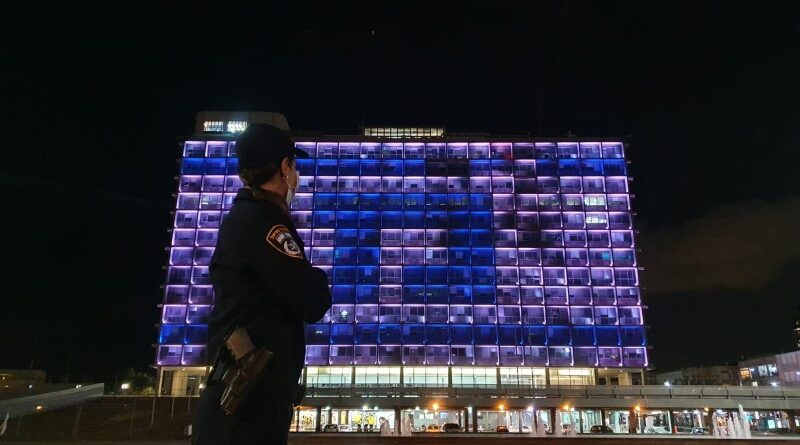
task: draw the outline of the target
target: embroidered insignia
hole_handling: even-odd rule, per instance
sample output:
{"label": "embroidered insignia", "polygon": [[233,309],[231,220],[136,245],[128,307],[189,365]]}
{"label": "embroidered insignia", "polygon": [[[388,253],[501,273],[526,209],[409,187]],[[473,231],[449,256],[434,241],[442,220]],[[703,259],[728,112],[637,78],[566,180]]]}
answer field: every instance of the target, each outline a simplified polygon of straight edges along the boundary
{"label": "embroidered insignia", "polygon": [[303,254],[299,246],[292,236],[288,228],[283,225],[276,225],[271,228],[266,237],[267,242],[274,248],[283,254],[293,258],[303,259]]}

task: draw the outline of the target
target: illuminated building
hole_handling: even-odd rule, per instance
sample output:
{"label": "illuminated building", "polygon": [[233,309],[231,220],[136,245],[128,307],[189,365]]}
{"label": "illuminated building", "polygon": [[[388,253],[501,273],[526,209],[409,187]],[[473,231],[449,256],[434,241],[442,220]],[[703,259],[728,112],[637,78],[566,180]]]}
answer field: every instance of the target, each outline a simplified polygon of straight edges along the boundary
{"label": "illuminated building", "polygon": [[[621,385],[641,383],[641,372],[648,364],[624,144],[617,138],[547,138],[450,135],[441,127],[401,128],[369,127],[360,135],[293,135],[297,145],[311,156],[297,161],[302,181],[292,205],[292,214],[311,262],[329,272],[334,306],[322,321],[306,326],[306,367],[303,378],[309,388],[389,386],[402,388],[576,385]],[[214,301],[206,267],[213,252],[218,227],[241,184],[236,172],[234,132],[245,128],[247,122],[269,122],[286,127],[285,118],[271,113],[200,113],[195,134],[184,142],[157,354],[162,394],[197,393],[211,355],[205,350],[206,320]]]}

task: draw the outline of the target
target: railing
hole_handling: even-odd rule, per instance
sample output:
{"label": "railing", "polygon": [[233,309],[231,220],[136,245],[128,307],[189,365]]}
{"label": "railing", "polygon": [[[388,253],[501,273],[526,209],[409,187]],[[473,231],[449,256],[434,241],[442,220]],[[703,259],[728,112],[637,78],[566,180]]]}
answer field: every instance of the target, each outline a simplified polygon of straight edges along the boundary
{"label": "railing", "polygon": [[636,398],[689,399],[695,398],[746,399],[800,400],[800,388],[775,388],[724,386],[673,386],[669,387],[660,385],[630,386],[560,386],[556,385],[537,387],[523,387],[502,385],[478,388],[474,387],[402,387],[398,385],[373,385],[369,386],[313,387],[307,388],[307,397],[344,397],[363,396],[386,397],[509,397],[562,398]]}
{"label": "railing", "polygon": [[192,413],[196,411],[197,401],[190,397],[180,397],[102,396],[74,406],[58,408],[48,405],[43,406],[42,410],[9,419],[5,435],[0,438],[0,444],[5,440],[48,442],[53,441],[93,441],[102,440],[106,443],[120,443],[132,439],[138,441],[150,440],[145,443],[160,443],[152,440],[177,439],[185,436],[186,426],[192,422]]}

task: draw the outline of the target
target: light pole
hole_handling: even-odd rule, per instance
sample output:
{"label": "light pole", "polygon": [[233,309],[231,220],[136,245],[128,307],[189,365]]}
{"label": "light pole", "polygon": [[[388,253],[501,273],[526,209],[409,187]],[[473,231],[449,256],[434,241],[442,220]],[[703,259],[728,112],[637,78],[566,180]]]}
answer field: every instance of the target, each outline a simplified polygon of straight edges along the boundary
{"label": "light pole", "polygon": [[29,364],[28,387],[30,388],[32,384],[33,376],[33,369],[34,365],[36,348],[39,338],[43,335],[48,333],[48,331],[40,331],[35,335],[31,351],[31,359]]}
{"label": "light pole", "polygon": [[39,339],[41,336],[48,333],[48,331],[40,331],[35,335],[34,339],[31,352],[31,359],[29,365],[29,370],[32,371],[34,366],[35,358],[36,347]]}

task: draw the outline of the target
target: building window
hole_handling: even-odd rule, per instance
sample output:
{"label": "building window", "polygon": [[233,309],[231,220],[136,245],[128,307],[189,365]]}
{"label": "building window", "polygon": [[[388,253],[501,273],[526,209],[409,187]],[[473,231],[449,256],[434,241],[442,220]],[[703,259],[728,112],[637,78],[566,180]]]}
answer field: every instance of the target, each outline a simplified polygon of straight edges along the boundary
{"label": "building window", "polygon": [[203,126],[203,132],[208,133],[219,133],[224,132],[224,121],[211,120],[213,121],[204,121]]}
{"label": "building window", "polygon": [[383,138],[400,139],[412,139],[438,137],[444,137],[444,128],[430,127],[365,127],[363,131],[364,136]]}
{"label": "building window", "polygon": [[420,387],[448,387],[448,368],[431,366],[425,367],[414,367],[408,366],[403,369],[403,383],[405,386]]}
{"label": "building window", "polygon": [[594,385],[594,374],[592,369],[550,369],[550,385]]}
{"label": "building window", "polygon": [[227,126],[227,131],[231,133],[238,133],[243,132],[246,128],[248,124],[247,121],[228,121]]}
{"label": "building window", "polygon": [[312,387],[329,387],[350,386],[352,379],[352,368],[348,367],[319,367],[311,366],[306,369],[307,386]]}
{"label": "building window", "polygon": [[370,386],[374,387],[379,386],[399,386],[400,382],[400,367],[355,367],[355,386]]}
{"label": "building window", "polygon": [[497,384],[497,372],[496,368],[467,367],[452,367],[453,387],[494,388]]}

